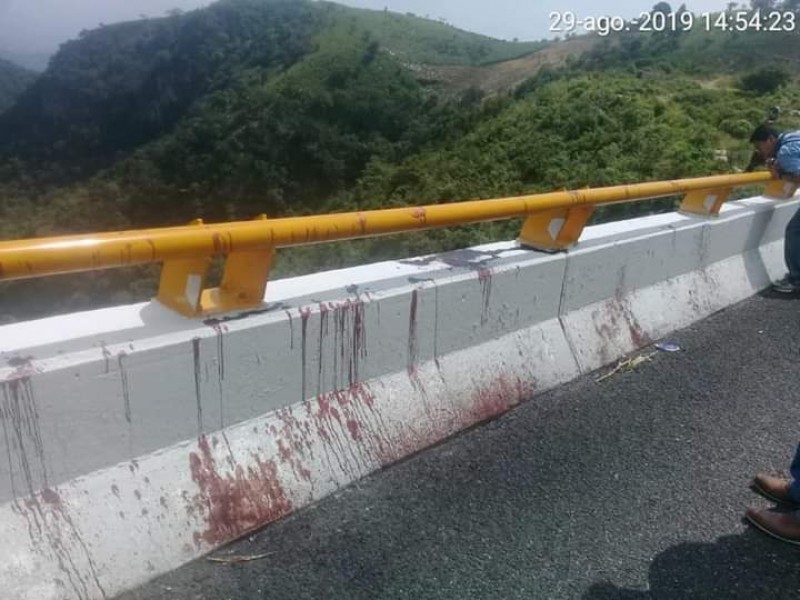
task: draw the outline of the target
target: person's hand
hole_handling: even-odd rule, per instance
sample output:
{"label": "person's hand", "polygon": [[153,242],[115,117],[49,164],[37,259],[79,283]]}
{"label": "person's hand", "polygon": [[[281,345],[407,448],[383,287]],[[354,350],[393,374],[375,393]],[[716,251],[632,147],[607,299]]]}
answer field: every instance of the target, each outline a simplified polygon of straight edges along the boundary
{"label": "person's hand", "polygon": [[780,171],[777,160],[772,158],[766,160],[766,165],[773,177],[778,178],[780,177]]}

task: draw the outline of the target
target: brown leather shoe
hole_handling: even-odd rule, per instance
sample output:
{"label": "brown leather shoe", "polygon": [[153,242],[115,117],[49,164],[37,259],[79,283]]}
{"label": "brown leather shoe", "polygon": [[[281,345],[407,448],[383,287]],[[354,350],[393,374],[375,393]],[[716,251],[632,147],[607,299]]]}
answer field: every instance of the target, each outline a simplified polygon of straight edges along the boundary
{"label": "brown leather shoe", "polygon": [[784,479],[764,474],[759,474],[754,477],[750,488],[767,499],[777,503],[789,506],[800,506],[800,504],[793,500],[789,493],[791,481]]}
{"label": "brown leather shoe", "polygon": [[778,539],[791,544],[800,545],[800,512],[778,512],[768,509],[761,509],[749,508],[746,513],[745,518],[752,524],[764,532]]}

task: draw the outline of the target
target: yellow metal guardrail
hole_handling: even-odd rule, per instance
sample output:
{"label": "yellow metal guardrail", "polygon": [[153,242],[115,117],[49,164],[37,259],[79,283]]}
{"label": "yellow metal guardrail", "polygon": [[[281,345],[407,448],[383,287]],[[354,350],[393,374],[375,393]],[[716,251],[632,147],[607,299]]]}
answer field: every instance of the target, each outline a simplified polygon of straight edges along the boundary
{"label": "yellow metal guardrail", "polygon": [[[716,216],[733,188],[766,183],[765,195],[785,199],[793,196],[798,189],[796,185],[773,179],[769,173],[759,172],[548,193],[535,195],[414,207],[268,220],[264,215],[253,221],[210,224],[197,220],[186,226],[144,230],[0,242],[0,281],[163,262],[158,301],[188,317],[256,307],[263,302],[268,278],[276,249],[311,244],[384,235],[516,218],[526,218],[520,237],[521,244],[532,248],[551,251],[564,249],[577,242],[596,205],[630,202],[683,194],[682,212]],[[220,288],[205,289],[207,273],[213,256],[228,257]]]}

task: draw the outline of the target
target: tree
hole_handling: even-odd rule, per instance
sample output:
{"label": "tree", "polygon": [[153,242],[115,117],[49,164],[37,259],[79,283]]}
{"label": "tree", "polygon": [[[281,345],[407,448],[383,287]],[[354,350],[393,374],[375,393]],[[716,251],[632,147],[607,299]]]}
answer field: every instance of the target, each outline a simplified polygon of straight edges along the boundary
{"label": "tree", "polygon": [[788,83],[791,78],[790,73],[779,67],[764,67],[743,77],[740,83],[741,90],[752,91],[759,94],[764,94],[771,93]]}
{"label": "tree", "polygon": [[774,9],[776,6],[776,0],[751,0],[751,8],[754,10],[768,11]]}
{"label": "tree", "polygon": [[460,99],[461,106],[470,107],[479,105],[486,94],[478,86],[472,85],[463,92]]}
{"label": "tree", "polygon": [[666,2],[662,1],[656,4],[652,9],[652,13],[661,13],[667,15],[672,14],[672,8],[670,4]]}

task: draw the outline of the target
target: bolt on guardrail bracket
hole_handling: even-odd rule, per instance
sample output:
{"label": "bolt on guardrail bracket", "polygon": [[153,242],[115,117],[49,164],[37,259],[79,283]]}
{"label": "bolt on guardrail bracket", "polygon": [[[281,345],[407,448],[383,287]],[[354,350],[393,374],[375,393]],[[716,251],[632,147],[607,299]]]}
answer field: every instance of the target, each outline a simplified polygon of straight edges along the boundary
{"label": "bolt on guardrail bracket", "polygon": [[545,211],[528,216],[518,239],[520,244],[529,248],[551,252],[563,250],[576,243],[594,210],[594,205],[583,205],[568,208]]}
{"label": "bolt on guardrail bracket", "polygon": [[692,191],[685,196],[679,209],[680,213],[688,213],[696,215],[713,216],[718,216],[722,206],[731,194],[731,188],[716,188],[718,189],[700,190]]}
{"label": "bolt on guardrail bracket", "polygon": [[791,182],[784,181],[779,179],[768,182],[763,195],[766,197],[776,199],[789,199],[794,196],[798,189],[798,185]]}
{"label": "bolt on guardrail bracket", "polygon": [[[273,263],[275,252],[274,247],[265,250],[231,251],[226,252],[225,267],[221,284],[218,288],[205,289],[209,269],[211,265],[211,256],[207,257],[166,261],[163,266],[158,297],[159,302],[187,317],[196,317],[216,313],[253,308],[263,303],[269,274]],[[202,220],[194,220],[190,225],[203,225]],[[267,215],[260,215],[257,220],[265,220]]]}

